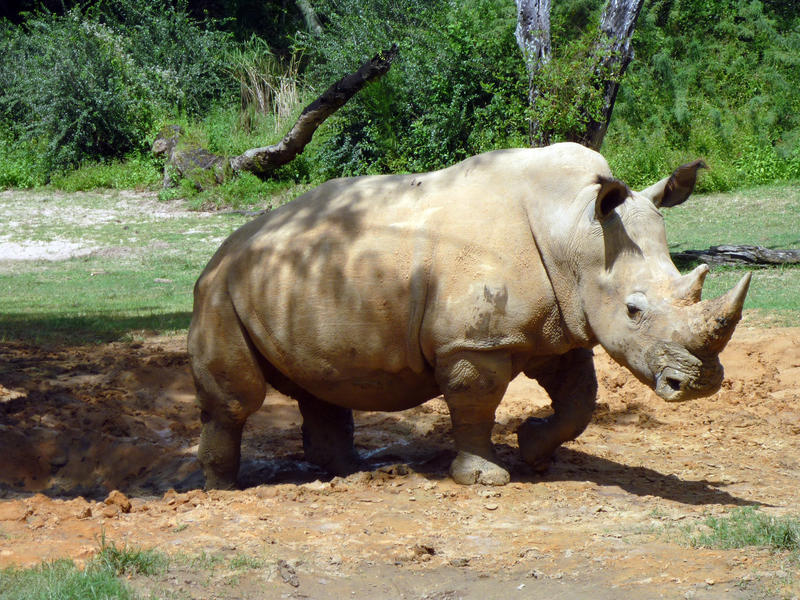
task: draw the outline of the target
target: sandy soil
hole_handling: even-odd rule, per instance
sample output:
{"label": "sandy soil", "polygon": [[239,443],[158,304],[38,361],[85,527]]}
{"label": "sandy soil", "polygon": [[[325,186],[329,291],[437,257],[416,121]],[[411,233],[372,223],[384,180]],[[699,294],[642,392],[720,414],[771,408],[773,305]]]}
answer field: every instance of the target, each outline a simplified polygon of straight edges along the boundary
{"label": "sandy soil", "polygon": [[665,404],[598,350],[599,406],[593,422],[582,437],[559,450],[553,467],[545,476],[530,475],[516,457],[516,426],[530,414],[546,415],[548,402],[538,385],[521,377],[513,382],[498,412],[494,439],[513,470],[511,484],[503,488],[457,486],[446,475],[452,452],[448,414],[441,399],[402,413],[358,413],[355,442],[369,466],[346,478],[328,478],[303,462],[296,405],[278,395],[270,395],[261,411],[252,417],[245,434],[242,492],[204,492],[194,455],[200,426],[182,337],[84,347],[46,348],[12,342],[0,346],[0,566],[29,565],[60,556],[86,562],[97,550],[101,534],[114,543],[156,548],[180,558],[163,576],[132,579],[134,586],[159,597],[196,598],[531,598],[793,598],[800,590],[796,561],[755,548],[732,550],[693,549],[682,543],[682,529],[737,506],[759,504],[770,514],[796,514],[800,468],[800,329],[739,329],[721,358],[728,374],[722,390],[712,398],[679,405]]}

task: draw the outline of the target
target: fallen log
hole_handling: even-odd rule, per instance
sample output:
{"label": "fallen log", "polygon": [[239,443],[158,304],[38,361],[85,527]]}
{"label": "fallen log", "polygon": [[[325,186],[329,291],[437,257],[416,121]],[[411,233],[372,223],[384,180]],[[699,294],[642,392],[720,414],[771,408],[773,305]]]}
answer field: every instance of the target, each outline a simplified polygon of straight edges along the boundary
{"label": "fallen log", "polygon": [[794,249],[771,249],[760,246],[750,245],[720,245],[713,246],[706,250],[689,250],[672,254],[673,260],[684,263],[699,262],[714,265],[785,265],[800,264],[800,250]]}

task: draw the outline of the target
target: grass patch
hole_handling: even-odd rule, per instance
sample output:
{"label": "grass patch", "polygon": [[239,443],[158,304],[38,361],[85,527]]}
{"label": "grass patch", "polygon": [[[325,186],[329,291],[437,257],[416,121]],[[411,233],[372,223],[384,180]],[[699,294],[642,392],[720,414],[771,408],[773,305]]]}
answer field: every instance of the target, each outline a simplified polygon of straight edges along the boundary
{"label": "grass patch", "polygon": [[160,190],[159,195],[160,200],[185,199],[190,207],[196,210],[216,210],[226,208],[238,209],[257,208],[276,208],[295,198],[312,187],[310,184],[297,184],[280,179],[264,181],[249,173],[243,173],[219,185],[199,191],[189,179],[182,179],[177,187]]}
{"label": "grass patch", "polygon": [[774,551],[786,551],[797,552],[800,548],[800,519],[793,517],[777,517],[768,515],[753,507],[742,507],[734,510],[722,517],[709,517],[704,521],[702,530],[690,535],[689,542],[691,546],[696,547],[730,549],[751,546],[767,548]]}
{"label": "grass patch", "polygon": [[28,569],[6,569],[0,572],[0,596],[5,600],[75,600],[92,598],[112,600],[136,600],[137,596],[119,579],[113,570],[101,566],[91,565],[83,570],[77,569],[71,560],[59,560]]}
{"label": "grass patch", "polygon": [[713,245],[734,244],[749,244],[781,249],[800,248],[800,229],[796,225],[800,220],[800,183],[788,185],[767,186],[730,193],[693,196],[682,205],[663,210],[667,232],[667,238],[672,252],[706,249]]}
{"label": "grass patch", "polygon": [[123,161],[95,162],[85,163],[75,170],[55,174],[51,177],[50,187],[67,192],[74,192],[101,189],[153,189],[161,183],[161,168],[159,162],[152,157],[135,154]]}
{"label": "grass patch", "polygon": [[[794,224],[800,222],[800,183],[762,187],[730,193],[693,196],[690,200],[679,206],[663,210],[667,231],[667,237],[671,252],[706,249],[711,246],[727,244],[747,244],[779,249],[800,248],[800,230]],[[735,285],[745,272],[753,270],[753,279],[743,308],[750,313],[745,317],[751,324],[769,326],[800,326],[800,265],[757,268],[712,266],[703,291],[704,299],[719,296]],[[679,264],[683,272],[691,270],[697,263]]]}
{"label": "grass patch", "polygon": [[103,535],[101,539],[99,552],[92,561],[92,566],[98,569],[111,571],[116,575],[143,575],[147,576],[161,574],[167,569],[169,562],[168,557],[162,553],[152,549],[144,549],[129,546],[117,547],[114,542],[108,543]]}
{"label": "grass patch", "polygon": [[30,569],[11,568],[0,571],[0,598],[7,600],[77,600],[92,599],[115,600],[138,600],[139,598],[120,577],[140,574],[146,576],[162,574],[167,568],[169,561],[167,556],[155,550],[146,550],[125,546],[120,548],[113,543],[107,543],[103,535],[100,542],[100,551],[84,569],[77,568],[71,560],[64,559],[46,563]]}
{"label": "grass patch", "polygon": [[82,193],[63,195],[45,191],[33,193],[17,192],[6,198],[0,209],[0,219],[13,224],[0,241],[12,244],[35,244],[45,255],[58,250],[65,243],[78,244],[88,255],[64,260],[24,260],[0,261],[0,342],[20,339],[28,341],[78,343],[110,341],[147,333],[164,333],[186,330],[190,320],[194,282],[222,240],[249,217],[233,214],[202,214],[181,209],[174,204],[160,203],[149,196]]}

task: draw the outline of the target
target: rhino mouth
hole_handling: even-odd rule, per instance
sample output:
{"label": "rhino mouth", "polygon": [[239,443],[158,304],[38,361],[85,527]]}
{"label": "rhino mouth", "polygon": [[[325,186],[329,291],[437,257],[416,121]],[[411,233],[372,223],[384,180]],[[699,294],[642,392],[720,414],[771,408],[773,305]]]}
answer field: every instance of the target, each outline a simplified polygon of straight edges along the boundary
{"label": "rhino mouth", "polygon": [[681,402],[711,395],[718,391],[721,386],[723,375],[721,365],[715,365],[706,369],[702,369],[701,373],[688,373],[670,366],[664,367],[655,377],[654,390],[658,396],[668,402]]}
{"label": "rhino mouth", "polygon": [[654,389],[657,395],[668,402],[673,402],[683,400],[689,387],[690,376],[689,375],[671,367],[666,367],[661,372],[656,375]]}

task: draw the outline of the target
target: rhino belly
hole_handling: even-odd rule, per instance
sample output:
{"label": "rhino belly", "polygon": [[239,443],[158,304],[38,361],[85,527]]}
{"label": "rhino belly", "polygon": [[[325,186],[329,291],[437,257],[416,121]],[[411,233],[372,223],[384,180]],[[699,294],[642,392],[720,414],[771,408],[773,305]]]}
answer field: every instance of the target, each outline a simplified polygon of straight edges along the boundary
{"label": "rhino belly", "polygon": [[321,399],[336,405],[359,410],[399,411],[417,406],[437,396],[440,392],[432,372],[418,373],[407,369],[393,373],[378,371],[359,374],[348,379],[315,381],[305,380],[293,380],[299,385]]}
{"label": "rhino belly", "polygon": [[323,399],[343,406],[370,410],[399,410],[420,404],[438,394],[432,370],[422,353],[419,336],[425,301],[424,275],[416,265],[414,244],[406,244],[406,237],[385,231],[380,234],[341,242],[331,234],[314,237],[309,234],[293,236],[291,240],[265,239],[233,267],[228,280],[229,291],[237,312],[255,345],[267,360],[292,381]]}

